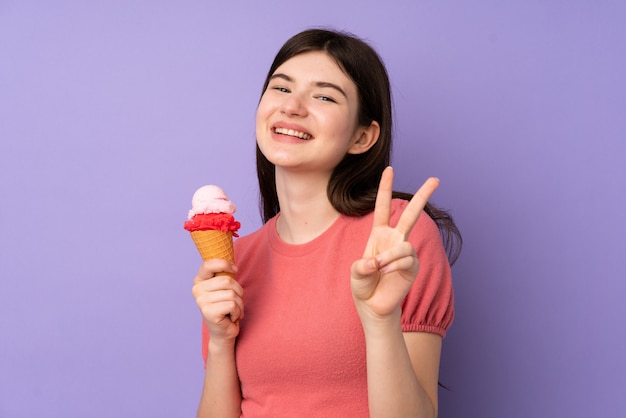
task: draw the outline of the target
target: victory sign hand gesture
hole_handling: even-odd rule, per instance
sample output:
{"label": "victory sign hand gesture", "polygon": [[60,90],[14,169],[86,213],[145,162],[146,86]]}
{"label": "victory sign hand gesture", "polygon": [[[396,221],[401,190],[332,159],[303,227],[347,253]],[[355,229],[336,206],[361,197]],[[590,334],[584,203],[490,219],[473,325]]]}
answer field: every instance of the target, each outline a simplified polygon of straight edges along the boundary
{"label": "victory sign hand gesture", "polygon": [[364,315],[372,319],[385,319],[395,316],[399,317],[402,303],[417,275],[419,268],[419,262],[412,244],[408,240],[409,234],[417,221],[428,200],[440,183],[437,178],[429,178],[420,188],[408,204],[395,227],[390,226],[393,174],[391,167],[387,167],[383,172],[376,199],[372,229],[362,259],[353,262],[351,273],[351,288],[356,307],[362,320],[365,320]]}

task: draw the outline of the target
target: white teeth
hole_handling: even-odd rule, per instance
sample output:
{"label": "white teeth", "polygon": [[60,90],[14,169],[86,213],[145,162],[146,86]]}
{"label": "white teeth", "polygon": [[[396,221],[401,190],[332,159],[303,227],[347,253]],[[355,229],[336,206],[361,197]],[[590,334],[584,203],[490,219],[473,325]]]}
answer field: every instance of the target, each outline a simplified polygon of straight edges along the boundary
{"label": "white teeth", "polygon": [[280,128],[275,128],[275,132],[278,134],[282,134],[296,137],[305,140],[311,139],[311,135],[306,133],[301,132],[290,129]]}

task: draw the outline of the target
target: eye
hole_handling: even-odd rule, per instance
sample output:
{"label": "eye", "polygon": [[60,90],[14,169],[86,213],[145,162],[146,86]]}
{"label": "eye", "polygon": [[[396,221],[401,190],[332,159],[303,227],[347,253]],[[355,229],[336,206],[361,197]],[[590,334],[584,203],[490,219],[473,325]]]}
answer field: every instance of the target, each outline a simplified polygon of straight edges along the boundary
{"label": "eye", "polygon": [[279,92],[285,93],[289,93],[290,92],[287,88],[279,86],[274,86],[270,88]]}
{"label": "eye", "polygon": [[323,95],[320,95],[316,97],[318,100],[331,102],[336,103],[336,101],[331,97]]}

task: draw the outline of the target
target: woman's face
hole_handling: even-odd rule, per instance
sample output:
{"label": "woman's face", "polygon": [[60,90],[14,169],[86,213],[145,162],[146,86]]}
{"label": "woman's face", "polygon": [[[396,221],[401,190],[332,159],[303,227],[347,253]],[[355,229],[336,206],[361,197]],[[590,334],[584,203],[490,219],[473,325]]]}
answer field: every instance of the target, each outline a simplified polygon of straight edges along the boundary
{"label": "woman's face", "polygon": [[279,66],[270,78],[268,86],[261,99],[257,110],[256,123],[256,133],[258,146],[267,159],[278,167],[300,170],[319,170],[331,172],[347,153],[354,152],[363,130],[357,124],[358,96],[356,85],[326,53],[316,51],[296,55]]}

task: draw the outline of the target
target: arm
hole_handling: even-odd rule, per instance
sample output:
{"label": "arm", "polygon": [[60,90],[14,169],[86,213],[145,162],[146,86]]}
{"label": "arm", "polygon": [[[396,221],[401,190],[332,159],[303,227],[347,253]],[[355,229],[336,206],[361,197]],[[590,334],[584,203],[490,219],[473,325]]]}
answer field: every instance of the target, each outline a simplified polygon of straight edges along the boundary
{"label": "arm", "polygon": [[438,410],[437,394],[439,361],[441,348],[441,337],[435,334],[423,333],[401,333],[399,323],[370,332],[366,331],[366,345],[369,407],[371,417],[436,417]]}
{"label": "arm", "polygon": [[369,407],[371,417],[436,417],[438,410],[438,377],[442,339],[439,335],[421,332],[401,332],[399,314],[396,319],[369,322],[363,320],[366,344],[367,372]]}
{"label": "arm", "polygon": [[197,414],[197,418],[210,417],[239,418],[241,411],[241,391],[235,363],[235,342],[239,332],[239,321],[243,316],[243,289],[231,276],[219,275],[219,272],[235,272],[236,268],[225,260],[212,259],[203,263],[195,279],[192,291],[210,334],[204,382],[201,398]]}
{"label": "arm", "polygon": [[353,264],[351,278],[352,294],[364,331],[366,344],[369,406],[371,417],[414,417],[431,418],[437,416],[437,386],[441,341],[441,336],[425,333],[403,333],[401,327],[401,304],[417,276],[419,265],[413,246],[408,241],[408,237],[428,199],[438,185],[437,179],[429,179],[406,207],[395,228],[389,227],[393,173],[391,169],[386,169],[382,176],[376,203],[373,227],[362,259]]}
{"label": "arm", "polygon": [[235,365],[235,357],[234,344],[218,345],[211,340],[209,342],[209,355],[207,361],[203,388],[200,402],[197,414],[197,418],[209,417],[228,417],[239,418],[241,413],[241,396],[238,376]]}

